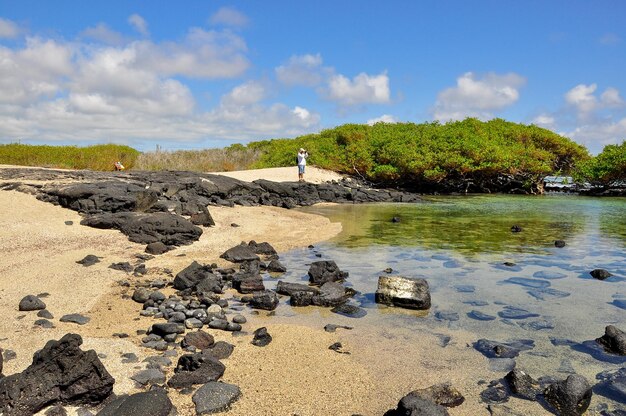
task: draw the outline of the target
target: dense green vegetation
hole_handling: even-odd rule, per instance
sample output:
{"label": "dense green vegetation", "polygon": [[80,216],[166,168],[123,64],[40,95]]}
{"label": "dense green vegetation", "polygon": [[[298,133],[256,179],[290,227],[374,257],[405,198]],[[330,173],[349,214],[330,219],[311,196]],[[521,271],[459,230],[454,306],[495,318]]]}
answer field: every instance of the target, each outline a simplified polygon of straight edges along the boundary
{"label": "dense green vegetation", "polygon": [[280,139],[250,143],[247,147],[261,150],[261,155],[254,167],[271,167],[292,165],[298,148],[305,147],[310,155],[310,162],[320,167],[363,177],[374,182],[421,187],[428,184],[435,184],[451,180],[466,179],[480,180],[503,174],[519,175],[533,182],[546,174],[570,172],[576,163],[589,158],[587,150],[582,146],[551,131],[532,125],[524,125],[497,119],[485,122],[470,118],[461,121],[442,124],[437,122],[420,124],[406,123],[365,125],[349,124],[292,139]]}
{"label": "dense green vegetation", "polygon": [[114,163],[119,160],[128,169],[133,167],[139,154],[137,150],[127,146],[109,144],[105,145],[97,145],[84,147],[12,144],[0,145],[0,164],[7,164],[27,166],[34,166],[56,168],[101,170],[100,171],[114,170]]}
{"label": "dense green vegetation", "polygon": [[598,183],[609,183],[615,181],[626,181],[626,141],[623,141],[621,145],[607,145],[600,154],[593,158],[579,163],[576,175],[578,179],[584,179]]}

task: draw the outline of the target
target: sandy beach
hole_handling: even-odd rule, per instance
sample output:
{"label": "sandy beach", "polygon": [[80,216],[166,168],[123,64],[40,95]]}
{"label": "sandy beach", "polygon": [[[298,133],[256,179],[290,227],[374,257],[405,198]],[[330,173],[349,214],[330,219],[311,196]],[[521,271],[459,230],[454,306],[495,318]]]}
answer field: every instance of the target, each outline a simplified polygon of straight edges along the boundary
{"label": "sandy beach", "polygon": [[[225,250],[243,241],[269,242],[280,252],[317,243],[337,235],[342,226],[320,216],[273,207],[209,207],[217,226],[205,229],[199,241],[145,261],[149,273],[140,278],[108,267],[112,263],[127,261],[138,265],[136,254],[143,253],[145,246],[130,242],[118,231],[100,230],[79,225],[81,217],[78,213],[37,200],[33,195],[14,191],[0,191],[0,307],[2,312],[0,348],[17,352],[17,358],[5,362],[3,374],[8,375],[21,371],[30,364],[34,352],[51,339],[58,339],[68,332],[79,333],[84,339],[84,349],[96,349],[107,369],[116,380],[113,392],[120,394],[141,391],[129,377],[145,366],[141,362],[145,357],[159,353],[141,347],[141,337],[136,331],[148,329],[155,320],[138,316],[142,306],[128,298],[133,292],[124,282],[137,283],[162,278],[169,279],[193,261],[230,265],[219,257]],[[262,310],[257,316],[247,312],[243,335],[235,337],[229,332],[205,329],[216,338],[236,345],[233,355],[224,361],[226,371],[222,380],[240,386],[243,395],[227,413],[234,415],[378,415],[395,406],[400,398],[411,390],[450,380],[469,398],[464,405],[450,410],[451,415],[487,415],[485,405],[477,400],[481,387],[476,384],[476,376],[489,380],[484,357],[466,345],[473,341],[472,335],[457,330],[445,356],[429,347],[437,342],[438,334],[424,334],[418,344],[403,343],[402,330],[391,333],[384,328],[372,328],[336,314],[309,312],[305,309],[292,317],[272,317]],[[45,329],[33,326],[37,312],[18,312],[19,300],[28,294],[41,295],[52,315],[55,328]],[[248,172],[239,178],[280,180],[293,173],[291,169]],[[266,325],[274,341],[264,349],[251,345],[252,331]],[[195,414],[190,396],[171,391],[170,395],[182,416]],[[84,326],[57,321],[61,315],[78,312],[92,319]],[[337,180],[334,174],[310,170],[307,181]],[[332,323],[355,326],[353,331],[324,332],[323,325]],[[543,415],[536,403],[527,404],[513,398],[517,411],[529,407],[530,414]],[[90,253],[101,258],[99,263],[86,268],[76,262]],[[350,354],[339,354],[327,348],[338,340]],[[140,363],[122,363],[124,353],[135,353]],[[127,333],[130,337],[122,339],[114,337],[113,333]],[[174,293],[173,289],[165,289],[164,294]]]}

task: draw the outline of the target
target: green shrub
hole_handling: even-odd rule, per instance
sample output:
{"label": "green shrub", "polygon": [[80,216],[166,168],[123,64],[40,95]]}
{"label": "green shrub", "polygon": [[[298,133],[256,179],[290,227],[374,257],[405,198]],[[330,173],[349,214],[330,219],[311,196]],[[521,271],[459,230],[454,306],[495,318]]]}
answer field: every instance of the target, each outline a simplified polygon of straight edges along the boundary
{"label": "green shrub", "polygon": [[114,163],[119,161],[128,169],[133,168],[139,154],[137,150],[127,146],[110,144],[84,147],[69,146],[30,145],[20,144],[0,145],[0,164],[10,164],[14,165],[74,169],[86,169],[102,171],[114,170]]}
{"label": "green shrub", "polygon": [[575,176],[579,179],[585,179],[593,182],[606,183],[614,181],[626,181],[626,140],[619,145],[607,145],[600,154],[593,158],[579,163]]}
{"label": "green shrub", "polygon": [[497,119],[486,122],[469,118],[464,120],[443,124],[437,122],[417,124],[413,123],[378,123],[372,126],[353,124],[347,124],[290,140],[286,139],[267,140],[248,144],[248,148],[259,149],[261,153],[254,167],[261,168],[293,165],[295,155],[300,147],[307,149],[310,155],[309,163],[324,168],[389,184],[410,185],[441,182],[453,178],[483,178],[501,174],[519,174],[537,179],[549,173],[571,171],[576,163],[589,158],[587,150],[582,146],[551,131],[532,125],[524,125]]}

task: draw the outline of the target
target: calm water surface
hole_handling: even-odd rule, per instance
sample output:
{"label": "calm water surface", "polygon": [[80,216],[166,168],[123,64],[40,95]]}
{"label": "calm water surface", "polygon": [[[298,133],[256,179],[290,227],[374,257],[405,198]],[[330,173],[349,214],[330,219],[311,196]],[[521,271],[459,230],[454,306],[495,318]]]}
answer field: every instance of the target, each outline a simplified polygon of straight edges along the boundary
{"label": "calm water surface", "polygon": [[[282,304],[277,313],[292,319],[305,319],[321,315],[331,322],[351,323],[360,327],[385,328],[386,332],[410,333],[402,339],[409,344],[418,333],[445,333],[454,342],[456,332],[498,341],[521,339],[532,340],[536,346],[516,359],[535,377],[548,375],[561,379],[574,372],[581,373],[592,381],[600,371],[616,369],[625,366],[626,358],[605,354],[592,340],[604,334],[604,327],[611,323],[626,331],[626,198],[602,199],[559,195],[542,197],[483,195],[458,197],[430,197],[420,204],[343,205],[310,207],[302,210],[323,215],[343,225],[343,232],[335,238],[312,249],[296,250],[280,255],[289,272],[281,279],[294,282],[305,281],[309,263],[318,260],[334,260],[341,269],[350,273],[347,283],[361,293],[350,302],[365,309],[368,315],[358,319],[341,317],[326,310],[305,308],[301,310]],[[378,278],[388,266],[393,269],[393,274],[426,278],[430,284],[433,306],[427,314],[381,306],[373,302]],[[608,269],[614,276],[604,281],[594,280],[588,273],[595,268]],[[509,363],[492,360],[489,364],[495,372],[502,372]],[[553,242],[558,239],[567,242],[565,248],[556,248]],[[522,227],[522,233],[512,233],[510,229],[513,224]],[[391,222],[393,217],[401,218],[399,223]]]}

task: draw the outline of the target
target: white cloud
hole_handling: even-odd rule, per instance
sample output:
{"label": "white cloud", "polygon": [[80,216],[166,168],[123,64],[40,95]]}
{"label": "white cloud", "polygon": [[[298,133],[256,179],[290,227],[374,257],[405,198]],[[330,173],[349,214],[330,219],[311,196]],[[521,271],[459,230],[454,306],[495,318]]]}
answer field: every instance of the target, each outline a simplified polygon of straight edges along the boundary
{"label": "white cloud", "polygon": [[619,144],[626,139],[626,116],[615,122],[600,122],[581,125],[568,132],[562,133],[566,136],[571,138],[579,143],[583,144],[589,149],[591,153],[596,154],[601,152],[604,146],[611,144]]}
{"label": "white cloud", "polygon": [[144,36],[149,36],[148,25],[144,18],[137,14],[132,14],[134,15],[129,16],[128,21],[135,30],[139,33]]}
{"label": "white cloud", "polygon": [[19,33],[19,29],[17,25],[13,21],[6,19],[0,17],[0,38],[13,38],[17,37]]}
{"label": "white cloud", "polygon": [[468,72],[457,78],[457,85],[439,92],[433,112],[434,118],[440,120],[458,120],[467,117],[474,117],[485,119],[493,117],[494,112],[501,110],[515,103],[519,98],[519,90],[526,82],[525,78],[515,73],[502,74],[490,73],[479,79],[474,73]]}
{"label": "white cloud", "polygon": [[208,31],[198,28],[192,28],[182,42],[168,42],[157,44],[148,41],[136,42],[132,45],[137,51],[137,62],[140,66],[153,69],[166,76],[181,75],[197,78],[233,78],[241,75],[249,68],[249,62],[245,55],[247,48],[245,41],[240,37],[230,32]]}
{"label": "white cloud", "polygon": [[556,121],[554,116],[549,114],[540,114],[531,120],[531,123],[537,125],[537,126],[549,129],[554,129],[556,125]]}
{"label": "white cloud", "polygon": [[368,120],[367,123],[369,125],[373,125],[377,123],[396,123],[398,122],[397,118],[391,115],[385,114],[381,116],[373,119]]}
{"label": "white cloud", "polygon": [[601,94],[600,98],[600,102],[607,107],[619,107],[625,104],[620,95],[620,91],[614,88],[609,87]]}
{"label": "white cloud", "polygon": [[109,45],[120,45],[124,44],[125,40],[124,36],[118,32],[113,30],[103,23],[100,23],[95,26],[87,28],[80,33],[80,37],[87,38]]}
{"label": "white cloud", "polygon": [[[216,78],[230,78],[240,76],[248,66],[245,41],[231,32],[207,31],[194,28],[181,41],[156,43],[149,40],[105,39],[106,43],[78,40],[65,42],[38,38],[27,38],[24,46],[8,47],[0,46],[0,142],[17,140],[68,143],[119,142],[137,145],[161,141],[184,142],[200,142],[211,139],[218,145],[220,139],[245,140],[303,134],[319,127],[320,115],[302,106],[290,107],[280,103],[264,104],[269,89],[260,81],[243,82],[225,95],[214,109],[203,110],[198,107],[184,77],[199,77],[210,83]],[[121,45],[110,45],[111,40],[122,41]]]}
{"label": "white cloud", "polygon": [[310,54],[300,55],[295,55],[289,58],[286,64],[276,67],[275,71],[278,81],[288,86],[294,86],[299,85],[311,87],[319,85],[322,81],[322,58],[319,53],[315,55]]}
{"label": "white cloud", "polygon": [[376,104],[390,103],[390,98],[389,79],[385,71],[381,74],[371,76],[365,73],[360,73],[351,80],[340,74],[332,75],[328,83],[328,87],[325,92],[328,99],[336,102],[341,105],[348,106],[367,104],[371,103]]}
{"label": "white cloud", "polygon": [[211,24],[218,25],[223,25],[237,27],[243,27],[247,26],[249,20],[247,16],[235,9],[230,7],[222,7],[215,13],[211,16],[209,20]]}
{"label": "white cloud", "polygon": [[605,109],[612,108],[618,108],[624,105],[624,102],[620,95],[619,90],[611,87],[607,88],[598,98],[595,94],[598,86],[594,83],[589,85],[579,84],[567,92],[564,97],[567,105],[575,109],[579,118],[585,120],[593,116],[595,112]]}
{"label": "white cloud", "polygon": [[261,83],[254,81],[250,81],[236,87],[223,97],[221,101],[224,106],[243,106],[257,103],[265,97],[266,92],[265,88]]}
{"label": "white cloud", "polygon": [[44,40],[37,38],[28,38],[25,47],[20,50],[14,50],[0,46],[0,103],[16,104],[23,105],[31,103],[42,97],[51,97],[61,90],[64,77],[69,76],[73,71],[71,60],[73,52],[69,46],[60,44],[51,40]]}

